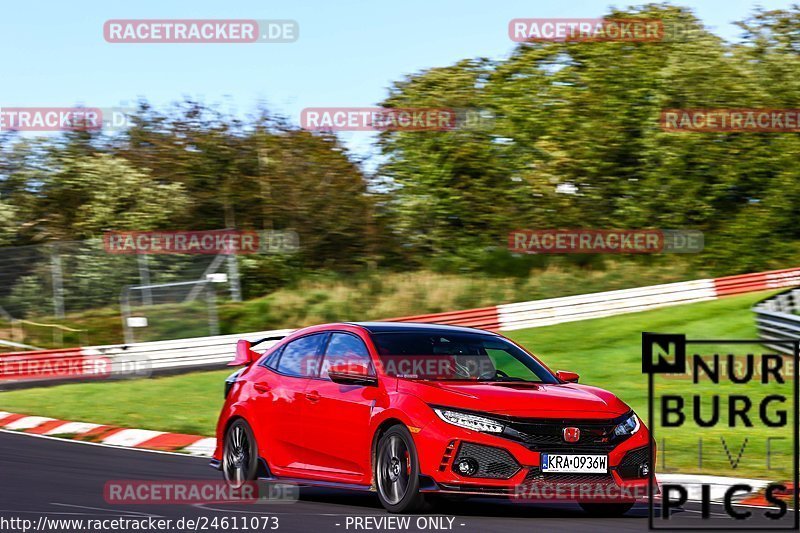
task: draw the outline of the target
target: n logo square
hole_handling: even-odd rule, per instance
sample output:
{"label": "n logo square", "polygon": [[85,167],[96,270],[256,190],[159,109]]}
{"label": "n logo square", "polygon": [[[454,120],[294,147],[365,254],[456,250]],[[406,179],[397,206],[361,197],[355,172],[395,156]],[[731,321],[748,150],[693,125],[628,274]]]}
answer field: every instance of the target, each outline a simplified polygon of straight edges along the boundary
{"label": "n logo square", "polygon": [[686,339],[684,334],[662,334],[642,332],[642,372],[646,374],[660,373],[681,374],[686,373]]}

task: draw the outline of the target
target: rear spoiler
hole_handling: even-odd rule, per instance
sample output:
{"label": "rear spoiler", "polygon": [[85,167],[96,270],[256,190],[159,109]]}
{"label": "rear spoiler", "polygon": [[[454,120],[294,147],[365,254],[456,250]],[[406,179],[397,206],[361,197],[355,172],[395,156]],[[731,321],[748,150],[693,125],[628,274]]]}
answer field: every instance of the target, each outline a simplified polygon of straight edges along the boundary
{"label": "rear spoiler", "polygon": [[252,347],[256,346],[264,342],[271,341],[276,341],[281,340],[287,336],[285,335],[281,335],[283,336],[276,336],[266,337],[251,343],[250,344],[251,348]]}
{"label": "rear spoiler", "polygon": [[268,341],[278,341],[286,337],[284,336],[276,336],[266,337],[253,342],[241,339],[237,342],[236,353],[236,357],[226,366],[239,366],[253,364],[261,355],[251,349],[253,347]]}

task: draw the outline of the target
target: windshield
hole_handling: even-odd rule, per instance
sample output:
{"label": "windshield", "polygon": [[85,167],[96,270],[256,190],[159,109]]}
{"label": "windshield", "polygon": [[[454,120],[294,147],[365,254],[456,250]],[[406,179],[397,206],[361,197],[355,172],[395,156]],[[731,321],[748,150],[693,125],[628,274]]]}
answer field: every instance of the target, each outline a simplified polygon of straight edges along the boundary
{"label": "windshield", "polygon": [[501,338],[491,335],[459,333],[395,332],[391,333],[377,333],[372,336],[383,366],[383,370],[387,375],[405,378],[441,381],[446,380],[460,380],[494,382],[558,383],[557,379],[544,367],[528,354],[513,344]]}

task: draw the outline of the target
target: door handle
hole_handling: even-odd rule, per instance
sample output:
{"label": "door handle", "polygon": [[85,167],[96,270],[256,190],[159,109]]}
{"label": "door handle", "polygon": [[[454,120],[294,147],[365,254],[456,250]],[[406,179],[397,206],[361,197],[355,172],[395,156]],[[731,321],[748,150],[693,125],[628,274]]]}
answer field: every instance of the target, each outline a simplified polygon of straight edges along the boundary
{"label": "door handle", "polygon": [[311,391],[307,393],[306,392],[306,397],[309,401],[313,403],[317,403],[320,399],[320,395],[318,391]]}
{"label": "door handle", "polygon": [[258,392],[260,393],[264,393],[269,392],[270,388],[268,384],[260,382],[256,382],[254,385],[254,389]]}

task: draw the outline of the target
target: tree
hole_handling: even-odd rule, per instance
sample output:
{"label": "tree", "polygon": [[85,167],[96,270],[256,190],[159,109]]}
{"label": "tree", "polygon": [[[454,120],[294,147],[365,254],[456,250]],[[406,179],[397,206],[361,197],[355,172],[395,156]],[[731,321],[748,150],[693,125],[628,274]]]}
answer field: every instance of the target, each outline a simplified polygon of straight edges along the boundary
{"label": "tree", "polygon": [[[607,17],[661,19],[667,27],[681,26],[690,30],[688,38],[656,42],[558,42],[521,44],[508,59],[494,62],[476,59],[418,73],[394,85],[383,105],[390,107],[465,107],[486,111],[493,118],[484,128],[439,132],[390,132],[380,140],[388,161],[380,171],[396,188],[392,204],[395,231],[420,253],[471,255],[469,249],[505,245],[506,233],[516,227],[541,228],[561,227],[699,229],[706,232],[709,250],[733,249],[733,253],[704,254],[697,261],[727,274],[770,264],[769,255],[788,257],[787,247],[777,243],[780,238],[800,239],[795,226],[797,211],[780,200],[779,194],[795,195],[799,165],[795,156],[800,148],[796,134],[722,133],[676,133],[664,131],[659,122],[662,109],[673,108],[796,107],[800,86],[793,76],[800,48],[800,9],[759,13],[742,24],[746,40],[741,44],[730,44],[706,30],[689,10],[662,3],[611,12]],[[771,243],[773,253],[741,254],[742,242]]]}
{"label": "tree", "polygon": [[0,200],[0,246],[9,244],[13,239],[16,233],[17,228],[15,227],[16,211],[14,207],[6,202]]}
{"label": "tree", "polygon": [[99,236],[104,230],[147,230],[163,227],[173,213],[179,212],[189,203],[181,185],[160,183],[152,178],[146,171],[137,169],[123,159],[107,154],[97,153],[84,158],[76,159],[61,154],[53,164],[54,170],[47,178],[40,191],[40,207],[42,215],[42,231],[55,239],[85,239]]}

